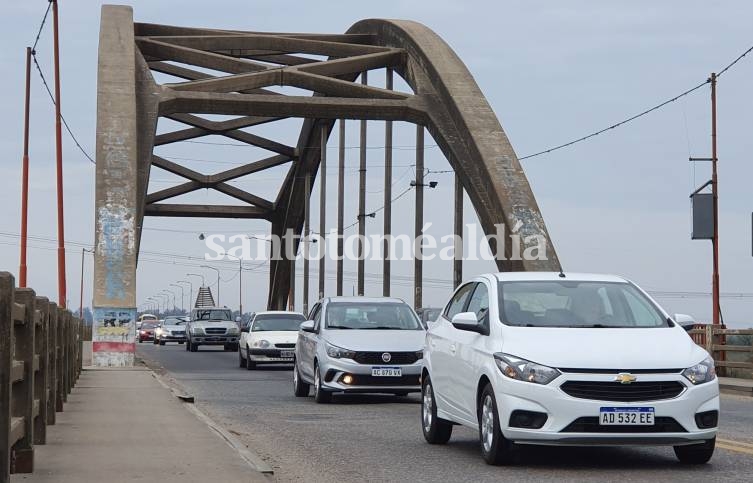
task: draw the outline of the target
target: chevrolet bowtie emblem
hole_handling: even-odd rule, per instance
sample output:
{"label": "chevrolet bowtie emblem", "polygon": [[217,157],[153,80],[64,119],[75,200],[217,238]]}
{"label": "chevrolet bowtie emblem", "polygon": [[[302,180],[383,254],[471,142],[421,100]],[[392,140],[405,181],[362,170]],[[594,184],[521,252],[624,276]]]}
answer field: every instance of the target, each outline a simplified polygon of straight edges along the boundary
{"label": "chevrolet bowtie emblem", "polygon": [[614,381],[622,383],[620,384],[629,384],[636,381],[637,377],[629,373],[620,373],[615,377]]}

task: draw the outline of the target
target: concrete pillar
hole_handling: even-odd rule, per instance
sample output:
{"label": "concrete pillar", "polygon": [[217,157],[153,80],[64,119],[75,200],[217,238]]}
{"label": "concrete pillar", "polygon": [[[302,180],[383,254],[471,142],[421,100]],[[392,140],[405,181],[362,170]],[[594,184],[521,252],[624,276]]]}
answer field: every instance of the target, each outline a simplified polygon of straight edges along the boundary
{"label": "concrete pillar", "polygon": [[137,240],[137,188],[138,160],[135,58],[135,49],[132,11],[131,7],[106,5],[102,8],[99,45],[96,159],[94,298],[93,366],[132,366],[134,362],[135,342]]}

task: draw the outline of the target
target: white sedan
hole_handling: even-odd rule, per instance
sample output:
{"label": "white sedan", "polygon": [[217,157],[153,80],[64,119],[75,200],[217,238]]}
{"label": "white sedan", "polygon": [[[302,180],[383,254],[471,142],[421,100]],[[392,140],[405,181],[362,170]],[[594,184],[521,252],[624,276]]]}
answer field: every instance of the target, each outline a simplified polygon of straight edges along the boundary
{"label": "white sedan", "polygon": [[292,363],[294,359],[297,336],[301,323],[305,321],[304,315],[298,312],[280,311],[265,311],[256,313],[250,322],[242,327],[239,345],[239,367],[250,370],[255,369],[257,364],[264,363]]}

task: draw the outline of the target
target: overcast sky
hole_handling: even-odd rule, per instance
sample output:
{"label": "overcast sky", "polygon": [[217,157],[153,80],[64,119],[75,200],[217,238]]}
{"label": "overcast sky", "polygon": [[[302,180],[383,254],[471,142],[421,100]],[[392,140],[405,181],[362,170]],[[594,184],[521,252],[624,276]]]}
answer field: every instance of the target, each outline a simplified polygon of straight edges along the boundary
{"label": "overcast sky", "polygon": [[[131,1],[136,21],[242,30],[341,33],[359,19],[375,17],[418,20],[436,31],[464,60],[499,118],[519,156],[530,154],[607,126],[696,85],[753,45],[750,23],[753,7],[748,1],[709,2],[705,1],[511,1],[463,2],[442,0],[361,2],[345,1],[143,1]],[[709,164],[691,165],[688,156],[710,156],[709,88],[705,88],[633,123],[580,144],[522,162],[565,270],[616,273],[630,278],[650,291],[710,292],[711,242],[690,240],[690,192],[710,178]],[[721,284],[723,294],[753,294],[751,247],[753,120],[753,54],[725,74],[718,82]],[[48,0],[6,1],[1,9],[0,100],[4,112],[0,125],[0,207],[0,268],[18,274],[18,251],[25,47],[32,43]],[[56,299],[54,126],[53,109],[36,72],[32,84],[30,236],[29,269],[29,286]],[[138,303],[164,289],[179,290],[168,285],[197,272],[214,281],[214,271],[201,268],[202,262],[172,255],[200,257],[206,252],[198,233],[268,233],[267,223],[236,220],[146,219],[138,278]],[[60,1],[63,113],[87,152],[93,155],[96,124],[96,78],[100,1]],[[93,244],[94,167],[64,135],[68,295],[71,307],[78,307],[81,247]],[[187,144],[159,151],[209,174],[262,156],[256,149]],[[433,222],[430,232],[439,237],[451,231],[452,173],[430,174],[440,185],[426,192],[426,220]],[[382,205],[383,123],[369,123],[368,212]],[[395,194],[409,186],[415,143],[413,126],[396,125]],[[450,293],[451,262],[426,262],[425,305],[442,305]],[[267,288],[266,265],[244,274],[244,310],[263,309]],[[711,312],[711,298],[659,298],[668,311],[688,313],[707,321]],[[728,322],[749,326],[753,298],[724,297],[721,305]],[[238,308],[238,284],[236,264],[214,264],[222,269],[221,304]],[[236,185],[272,198],[284,171],[268,171]],[[395,203],[395,233],[412,233],[412,192]],[[395,262],[393,272],[407,278],[395,281],[394,294],[412,301],[411,262]],[[42,71],[52,80],[52,36],[49,22],[37,48]],[[258,132],[291,145],[297,138],[297,123],[267,126]],[[355,221],[357,170],[349,169],[346,222]],[[426,151],[427,168],[438,172],[449,166],[429,136]],[[335,173],[330,170],[327,214],[329,227],[335,227]],[[178,179],[155,168],[150,191],[171,187]],[[177,201],[222,204],[223,198],[202,190]],[[91,305],[91,256],[86,259],[84,305]],[[493,264],[480,262],[465,264],[466,277],[493,269]],[[348,146],[357,146],[357,123],[348,123]],[[376,277],[366,286],[368,295],[381,294],[381,283]],[[358,166],[358,149],[348,149],[348,167]],[[367,232],[381,231],[380,215],[369,222]],[[471,205],[466,203],[466,223],[476,221]],[[379,274],[381,263],[368,263],[368,273]],[[318,191],[314,189],[312,211],[318,213]],[[335,160],[336,138],[330,139],[331,160]],[[348,262],[345,273],[356,271],[356,262]],[[326,290],[334,290],[334,278],[329,278]],[[355,277],[346,275],[348,292]],[[174,127],[162,122],[160,132]],[[375,73],[374,85],[384,81]],[[312,276],[312,299],[317,283]]]}

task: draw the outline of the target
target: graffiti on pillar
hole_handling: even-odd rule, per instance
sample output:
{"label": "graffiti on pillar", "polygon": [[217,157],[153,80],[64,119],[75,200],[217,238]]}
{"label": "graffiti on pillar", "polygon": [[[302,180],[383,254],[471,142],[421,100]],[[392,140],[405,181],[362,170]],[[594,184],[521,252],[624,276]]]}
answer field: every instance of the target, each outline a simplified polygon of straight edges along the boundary
{"label": "graffiti on pillar", "polygon": [[94,307],[93,345],[93,363],[97,366],[128,366],[133,364],[135,348],[135,332],[136,308],[131,308]]}

